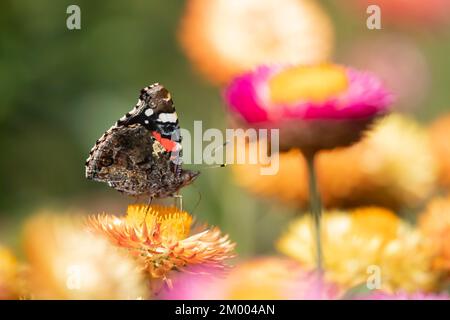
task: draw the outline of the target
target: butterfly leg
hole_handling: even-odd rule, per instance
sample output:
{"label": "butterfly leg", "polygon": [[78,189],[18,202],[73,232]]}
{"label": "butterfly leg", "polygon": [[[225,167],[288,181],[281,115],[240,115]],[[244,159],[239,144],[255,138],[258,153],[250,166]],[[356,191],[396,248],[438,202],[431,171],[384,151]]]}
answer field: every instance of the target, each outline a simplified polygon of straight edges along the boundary
{"label": "butterfly leg", "polygon": [[178,208],[178,209],[182,211],[183,209],[183,196],[177,192],[178,193],[173,196],[174,200],[174,206]]}

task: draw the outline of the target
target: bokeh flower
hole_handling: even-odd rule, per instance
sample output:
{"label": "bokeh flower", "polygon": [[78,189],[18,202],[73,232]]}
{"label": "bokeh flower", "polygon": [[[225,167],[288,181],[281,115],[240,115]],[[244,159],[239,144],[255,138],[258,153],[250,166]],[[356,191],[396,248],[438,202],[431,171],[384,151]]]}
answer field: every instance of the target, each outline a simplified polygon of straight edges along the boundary
{"label": "bokeh flower", "polygon": [[[317,169],[320,188],[325,207],[348,207],[362,205],[379,205],[393,208],[408,207],[415,207],[430,196],[435,187],[436,175],[436,167],[435,160],[430,151],[430,143],[426,130],[410,118],[396,114],[391,114],[377,121],[374,126],[361,141],[350,147],[328,151],[320,152],[317,157]],[[279,172],[274,175],[260,175],[260,165],[247,164],[232,166],[236,182],[256,195],[278,199],[284,202],[302,207],[306,205],[308,197],[307,185],[305,181],[307,176],[305,160],[299,161],[302,157],[300,151],[294,149],[288,152],[280,153]],[[445,144],[444,135],[439,139]],[[443,156],[438,161],[445,161]]]}
{"label": "bokeh flower", "polygon": [[0,300],[11,299],[16,299],[19,297],[18,278],[18,262],[14,256],[9,250],[4,247],[0,246]]}
{"label": "bokeh flower", "polygon": [[304,152],[314,152],[319,150],[345,146],[359,140],[361,134],[376,117],[387,112],[392,97],[375,76],[338,65],[328,64],[318,64],[320,65],[276,67],[261,66],[254,71],[247,73],[235,78],[225,91],[225,98],[233,115],[244,125],[261,128],[280,128],[280,147],[282,151],[297,147]]}
{"label": "bokeh flower", "polygon": [[447,114],[440,117],[430,125],[429,131],[431,147],[431,150],[437,164],[438,168],[438,179],[440,185],[446,188],[450,188],[450,139],[448,138],[450,135],[450,114]]}
{"label": "bokeh flower", "polygon": [[[382,208],[369,207],[347,212],[334,211],[325,213],[323,221],[323,243],[325,279],[349,288],[366,283],[369,279],[371,267],[379,268],[381,277],[381,289],[391,292],[395,290],[404,290],[408,292],[414,292],[419,290],[428,291],[435,289],[440,275],[432,270],[432,264],[436,254],[436,248],[422,234],[401,220],[392,212]],[[277,246],[280,251],[300,262],[307,269],[312,269],[314,262],[313,242],[314,238],[311,229],[311,220],[309,216],[304,216],[295,221],[289,229],[278,241]]]}
{"label": "bokeh flower", "polygon": [[173,207],[166,207],[155,205],[150,206],[140,205],[129,205],[126,217],[119,217],[104,214],[90,217],[88,223],[90,229],[96,233],[106,236],[113,244],[128,250],[130,254],[136,258],[141,268],[147,272],[151,279],[158,279],[165,280],[170,286],[170,271],[181,271],[190,266],[200,265],[218,271],[226,268],[225,260],[234,257],[234,244],[229,240],[227,235],[222,235],[218,228],[192,228],[192,217],[186,212]]}
{"label": "bokeh flower", "polygon": [[28,263],[28,267],[25,273],[27,296],[33,299],[138,299],[148,297],[148,289],[143,276],[134,260],[126,254],[108,243],[105,239],[94,236],[86,231],[82,221],[74,217],[63,216],[48,212],[42,212],[32,217],[25,225],[23,241],[24,250]]}
{"label": "bokeh flower", "polygon": [[435,261],[435,266],[438,270],[442,270],[446,272],[449,277],[450,273],[450,197],[436,197],[427,206],[424,211],[419,217],[419,224],[420,228],[425,235],[432,240],[439,249],[438,255]]}
{"label": "bokeh flower", "polygon": [[212,82],[220,84],[226,83],[233,77],[241,73],[252,69],[256,66],[265,63],[278,63],[307,64],[327,61],[331,54],[333,45],[333,31],[330,19],[315,1],[305,0],[285,0],[280,7],[279,0],[188,0],[179,30],[179,38],[184,51],[197,68]]}
{"label": "bokeh flower", "polygon": [[240,263],[225,276],[215,277],[210,275],[184,274],[174,281],[174,288],[165,292],[162,298],[179,300],[192,299],[220,299],[231,300],[292,299],[297,300],[320,299],[337,299],[341,293],[339,287],[333,284],[325,282],[314,273],[305,271],[298,263],[290,259],[278,257],[260,257]]}

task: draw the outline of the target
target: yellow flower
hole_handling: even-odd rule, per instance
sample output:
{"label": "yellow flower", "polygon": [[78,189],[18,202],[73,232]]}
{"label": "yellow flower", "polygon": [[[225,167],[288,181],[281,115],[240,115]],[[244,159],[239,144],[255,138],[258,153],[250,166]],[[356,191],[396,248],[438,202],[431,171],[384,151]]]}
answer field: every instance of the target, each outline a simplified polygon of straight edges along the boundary
{"label": "yellow flower", "polygon": [[98,233],[104,235],[117,246],[128,249],[131,254],[138,260],[142,268],[154,279],[169,280],[169,273],[173,270],[183,270],[186,266],[201,265],[221,269],[225,268],[224,261],[233,257],[234,244],[229,241],[228,236],[223,236],[218,228],[205,229],[192,232],[191,228],[192,218],[187,212],[181,211],[174,207],[165,207],[154,205],[149,207],[142,205],[132,205],[128,207],[126,218],[121,218],[110,215],[91,216],[89,220],[89,227]]}
{"label": "yellow flower", "polygon": [[[394,208],[406,206],[416,206],[433,192],[436,178],[436,163],[430,152],[430,145],[426,131],[411,119],[397,114],[392,114],[378,121],[374,127],[363,140],[353,146],[319,153],[317,160],[317,167],[320,190],[325,206],[330,207],[344,207],[374,204]],[[275,175],[261,175],[259,165],[248,164],[232,166],[237,182],[257,195],[273,197],[280,200],[303,207],[307,204],[308,198],[306,163],[299,149],[280,153],[279,172]]]}
{"label": "yellow flower", "polygon": [[18,288],[17,284],[18,278],[18,264],[16,259],[10,251],[5,248],[0,246],[0,300],[10,299],[14,299],[18,298]]}
{"label": "yellow flower", "polygon": [[435,267],[441,270],[443,270],[450,274],[450,197],[440,197],[432,200],[420,217],[419,221],[419,225],[424,234],[431,239],[439,247],[439,254],[435,261]]}
{"label": "yellow flower", "polygon": [[179,33],[180,42],[187,55],[195,65],[207,78],[213,82],[222,84],[228,82],[233,76],[252,69],[256,66],[262,64],[309,64],[323,62],[329,59],[332,51],[334,35],[330,19],[315,1],[307,0],[284,0],[282,5],[276,0],[189,0],[182,18]]}
{"label": "yellow flower", "polygon": [[24,249],[29,265],[26,273],[28,294],[31,298],[40,299],[132,299],[147,298],[148,289],[145,283],[145,279],[138,269],[137,265],[133,259],[110,244],[104,239],[95,236],[86,231],[84,225],[74,218],[58,216],[51,213],[44,212],[33,217],[26,223],[24,231]]}
{"label": "yellow flower", "polygon": [[371,182],[379,191],[386,190],[383,194],[390,198],[399,205],[406,204],[415,203],[428,197],[433,190],[436,179],[436,164],[430,152],[430,146],[426,130],[411,119],[405,117],[398,114],[395,114],[381,121],[376,129],[368,134],[367,141],[367,146],[362,156],[362,163],[364,166],[364,172],[371,178]]}
{"label": "yellow flower", "polygon": [[[325,278],[349,288],[367,282],[373,270],[380,270],[382,288],[386,290],[404,290],[410,292],[421,290],[429,291],[436,287],[439,274],[432,271],[432,262],[436,254],[435,247],[419,232],[401,220],[391,212],[385,209],[369,207],[349,212],[334,211],[325,213],[323,220],[323,245],[325,272]],[[312,222],[309,215],[297,219],[278,242],[277,246],[280,251],[296,259],[307,268],[313,269],[315,265],[314,247],[314,238],[312,234]]]}

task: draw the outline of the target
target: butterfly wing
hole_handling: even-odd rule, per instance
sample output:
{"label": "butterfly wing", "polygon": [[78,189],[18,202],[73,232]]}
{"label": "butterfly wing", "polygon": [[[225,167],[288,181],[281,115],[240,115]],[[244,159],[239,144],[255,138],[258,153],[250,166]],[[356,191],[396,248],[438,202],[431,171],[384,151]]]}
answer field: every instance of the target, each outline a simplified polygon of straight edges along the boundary
{"label": "butterfly wing", "polygon": [[171,196],[182,187],[191,183],[200,173],[182,169],[182,153],[180,127],[175,109],[169,92],[162,85],[154,84],[141,90],[138,102],[134,108],[124,116],[100,138],[92,149],[86,164],[86,176],[90,179],[106,182],[115,189],[131,195],[148,194],[153,197],[164,197]]}

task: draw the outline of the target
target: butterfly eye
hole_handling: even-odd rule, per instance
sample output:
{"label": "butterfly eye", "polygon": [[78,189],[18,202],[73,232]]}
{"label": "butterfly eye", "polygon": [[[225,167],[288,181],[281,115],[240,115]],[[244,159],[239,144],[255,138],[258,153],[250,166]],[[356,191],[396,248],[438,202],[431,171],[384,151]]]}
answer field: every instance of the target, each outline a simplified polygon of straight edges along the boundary
{"label": "butterfly eye", "polygon": [[106,157],[101,159],[101,164],[103,167],[107,167],[112,165],[113,163],[113,159],[109,157]]}

